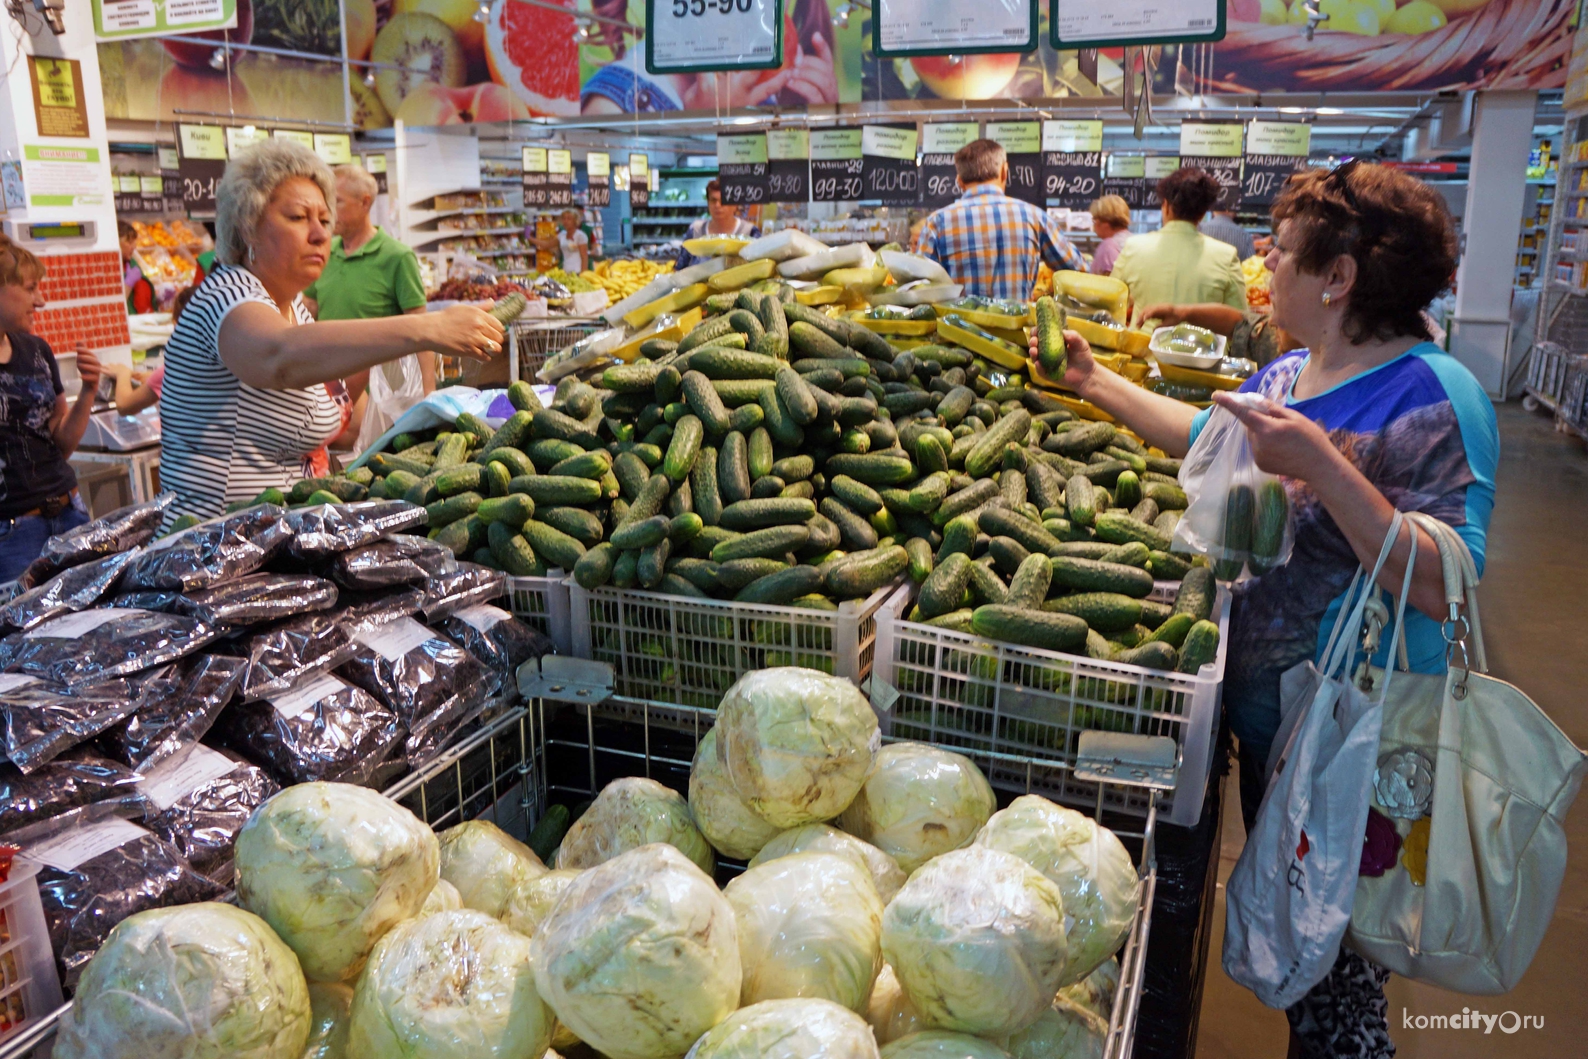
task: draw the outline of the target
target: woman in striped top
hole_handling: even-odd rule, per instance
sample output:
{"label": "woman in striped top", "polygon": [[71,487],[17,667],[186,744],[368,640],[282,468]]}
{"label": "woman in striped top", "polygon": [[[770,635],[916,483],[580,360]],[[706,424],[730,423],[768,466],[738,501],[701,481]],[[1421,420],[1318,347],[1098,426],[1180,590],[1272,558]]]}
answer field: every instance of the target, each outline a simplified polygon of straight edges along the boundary
{"label": "woman in striped top", "polygon": [[217,191],[217,266],[194,293],[167,346],[165,384],[160,400],[163,483],[179,494],[169,517],[189,513],[205,519],[222,513],[228,503],[249,500],[268,487],[287,488],[301,475],[301,458],[341,432],[341,415],[324,384],[414,352],[428,351],[485,360],[502,353],[505,330],[491,315],[474,306],[455,306],[437,313],[369,320],[313,322],[299,294],[319,276],[328,258],[332,234],[334,193],[331,170],[311,151],[286,141],[270,140],[239,154],[228,166]]}

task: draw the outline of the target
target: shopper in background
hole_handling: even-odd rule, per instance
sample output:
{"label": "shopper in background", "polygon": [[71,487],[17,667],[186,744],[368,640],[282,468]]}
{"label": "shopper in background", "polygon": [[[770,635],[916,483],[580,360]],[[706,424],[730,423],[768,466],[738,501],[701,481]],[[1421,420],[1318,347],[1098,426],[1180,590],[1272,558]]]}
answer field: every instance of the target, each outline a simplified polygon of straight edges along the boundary
{"label": "shopper in background", "polygon": [[[688,240],[710,237],[730,237],[752,240],[761,237],[761,230],[740,216],[740,207],[736,205],[725,205],[722,200],[720,181],[713,179],[706,186],[708,214],[692,223],[682,238]],[[675,260],[675,269],[682,269],[701,262],[707,259],[692,254],[681,246]]]}
{"label": "shopper in background", "polygon": [[[1456,528],[1482,571],[1499,445],[1494,409],[1470,371],[1429,341],[1423,310],[1447,285],[1456,261],[1455,228],[1442,196],[1414,176],[1352,161],[1331,173],[1313,172],[1294,178],[1273,208],[1277,241],[1266,262],[1272,271],[1273,322],[1307,347],[1277,359],[1240,389],[1273,397],[1254,408],[1220,393],[1213,399],[1245,423],[1258,468],[1281,477],[1293,502],[1294,549],[1287,564],[1234,585],[1223,702],[1230,729],[1239,741],[1241,803],[1250,829],[1268,781],[1263,769],[1280,723],[1280,674],[1321,655],[1358,565],[1373,565],[1396,510],[1424,512]],[[1381,1059],[1393,1055],[1382,987],[1389,973],[1345,949],[1328,975],[1288,1011],[1293,1037],[1291,1056]],[[1136,386],[1108,370],[1096,370],[1090,347],[1069,331],[1067,385],[1167,452],[1185,454],[1211,414]],[[1413,532],[1420,548],[1403,635],[1412,671],[1444,674],[1447,664],[1440,620],[1448,615],[1442,573],[1432,538],[1408,524],[1379,577],[1380,587],[1399,595]]]}
{"label": "shopper in background", "polygon": [[0,581],[13,581],[40,553],[47,538],[87,522],[90,517],[78,492],[75,474],[68,461],[85,433],[101,374],[99,359],[80,342],[76,346],[76,367],[83,386],[74,401],[67,401],[54,352],[47,342],[32,333],[34,312],[46,304],[38,288],[47,270],[38,258],[0,234]]}
{"label": "shopper in background", "polygon": [[1159,231],[1130,237],[1120,251],[1111,274],[1127,283],[1136,310],[1131,319],[1140,322],[1140,308],[1166,303],[1179,304],[1221,303],[1244,311],[1247,307],[1245,282],[1234,247],[1199,233],[1197,226],[1219,195],[1219,185],[1211,175],[1198,168],[1184,166],[1160,180],[1156,191],[1162,203],[1164,225]]}
{"label": "shopper in background", "polygon": [[[372,223],[370,215],[379,188],[373,176],[358,165],[343,165],[335,168],[336,232],[323,273],[303,294],[318,320],[353,320],[426,313],[426,296],[415,252]],[[434,353],[427,351],[379,366],[386,386],[371,391],[369,370],[344,379],[348,421],[361,425],[347,446],[361,436],[372,440],[385,431],[400,413],[436,388],[437,363]],[[409,393],[406,398],[394,397],[416,373],[423,391]],[[310,470],[319,474],[321,462],[314,458]]]}
{"label": "shopper in background", "polygon": [[1198,226],[1200,232],[1209,237],[1231,245],[1236,249],[1238,260],[1243,261],[1253,256],[1255,252],[1254,238],[1249,232],[1235,221],[1234,211],[1226,210],[1216,210],[1208,213]]}
{"label": "shopper in background", "polygon": [[955,283],[964,285],[966,295],[1027,301],[1037,282],[1042,263],[1056,270],[1086,271],[1086,261],[1060,231],[1055,221],[1043,209],[1006,195],[1009,173],[1006,150],[994,141],[981,138],[960,149],[955,156],[957,184],[962,193],[960,199],[928,216],[918,237],[918,251],[941,263]]}
{"label": "shopper in background", "polygon": [[287,141],[273,140],[252,146],[231,159],[217,190],[217,267],[193,296],[166,349],[167,375],[160,403],[162,426],[162,481],[179,495],[168,518],[189,514],[207,518],[221,514],[228,503],[249,500],[267,487],[287,487],[300,476],[302,456],[334,437],[341,430],[341,416],[325,384],[426,349],[445,355],[487,360],[501,353],[505,332],[500,323],[477,306],[459,304],[438,312],[378,319],[313,321],[300,294],[321,276],[331,252],[335,194],[331,171],[312,151]]}
{"label": "shopper in background", "polygon": [[1141,316],[1143,324],[1170,327],[1185,323],[1205,328],[1228,339],[1226,357],[1250,360],[1261,369],[1284,353],[1299,347],[1299,343],[1274,323],[1271,314],[1238,310],[1224,304],[1176,305],[1163,304],[1145,307]]}
{"label": "shopper in background", "polygon": [[1119,252],[1130,235],[1130,212],[1128,204],[1122,197],[1115,195],[1106,195],[1092,202],[1089,208],[1094,232],[1101,240],[1093,256],[1090,269],[1093,274],[1107,275],[1111,273]]}
{"label": "shopper in background", "polygon": [[153,312],[157,309],[155,293],[152,283],[145,276],[134,255],[138,238],[137,230],[128,221],[118,220],[117,224],[120,252],[124,274],[124,285],[126,292],[127,310],[129,314],[141,314]]}
{"label": "shopper in background", "polygon": [[577,275],[589,268],[590,246],[590,237],[581,226],[581,216],[578,210],[566,209],[559,216],[560,227],[555,235],[537,241],[540,250],[559,255],[563,271]]}

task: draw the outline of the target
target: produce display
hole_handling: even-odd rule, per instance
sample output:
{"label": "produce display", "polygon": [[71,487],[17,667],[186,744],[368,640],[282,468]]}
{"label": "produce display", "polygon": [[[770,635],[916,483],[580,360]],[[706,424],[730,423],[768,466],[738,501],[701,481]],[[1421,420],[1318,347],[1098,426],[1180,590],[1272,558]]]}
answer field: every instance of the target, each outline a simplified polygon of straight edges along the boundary
{"label": "produce display", "polygon": [[658,276],[672,271],[673,262],[661,263],[637,259],[621,259],[596,262],[592,267],[579,274],[584,280],[607,291],[612,303],[616,304],[635,293]]}

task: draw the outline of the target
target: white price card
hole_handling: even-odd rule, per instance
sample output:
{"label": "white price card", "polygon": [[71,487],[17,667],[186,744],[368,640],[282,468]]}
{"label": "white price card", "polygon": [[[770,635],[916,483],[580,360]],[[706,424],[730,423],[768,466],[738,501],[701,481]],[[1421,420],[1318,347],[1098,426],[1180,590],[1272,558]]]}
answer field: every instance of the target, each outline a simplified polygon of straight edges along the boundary
{"label": "white price card", "polygon": [[283,719],[292,720],[304,714],[316,704],[343,690],[347,685],[339,679],[326,673],[319,673],[300,679],[287,690],[269,698],[271,704]]}
{"label": "white price card", "polygon": [[488,604],[480,604],[458,611],[455,616],[481,633],[488,633],[491,628],[503,621],[510,619],[512,615],[504,609]]}
{"label": "white price card", "polygon": [[24,639],[76,639],[110,622],[136,612],[123,608],[102,608],[88,610],[50,620],[24,633]]}
{"label": "white price card", "polygon": [[783,0],[646,0],[648,31],[645,36],[647,71],[653,74],[766,69],[782,66],[785,43],[783,39]]}
{"label": "white price card", "polygon": [[389,662],[395,662],[428,641],[437,637],[435,633],[410,617],[400,617],[360,633],[355,637],[358,641],[378,653]]}
{"label": "white price card", "polygon": [[146,773],[139,785],[140,790],[159,812],[163,812],[200,787],[231,772],[241,766],[225,755],[200,744],[195,744],[187,754],[167,760]]}
{"label": "white price card", "polygon": [[65,831],[38,844],[26,847],[23,854],[27,859],[64,871],[72,871],[85,862],[116,848],[147,835],[148,831],[120,818],[111,818]]}
{"label": "white price card", "polygon": [[1057,50],[1171,43],[1203,42],[1221,40],[1225,36],[1227,0],[1051,0],[1050,33],[1052,46]]}
{"label": "white price card", "polygon": [[997,52],[1026,52],[1038,46],[1038,0],[876,0],[873,24],[873,52],[880,57]]}

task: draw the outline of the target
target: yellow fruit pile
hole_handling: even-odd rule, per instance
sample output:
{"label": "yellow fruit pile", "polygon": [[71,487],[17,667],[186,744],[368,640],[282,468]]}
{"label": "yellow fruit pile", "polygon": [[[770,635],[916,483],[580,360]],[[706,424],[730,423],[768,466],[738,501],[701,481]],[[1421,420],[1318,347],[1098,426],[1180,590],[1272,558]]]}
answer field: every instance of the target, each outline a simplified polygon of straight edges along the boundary
{"label": "yellow fruit pile", "polygon": [[598,262],[593,268],[582,272],[580,277],[606,290],[614,304],[639,290],[658,275],[672,271],[674,263],[639,260],[609,260]]}
{"label": "yellow fruit pile", "polygon": [[1270,291],[1271,274],[1266,267],[1264,256],[1255,254],[1240,263],[1246,287],[1248,303],[1252,309],[1267,309],[1271,306]]}

